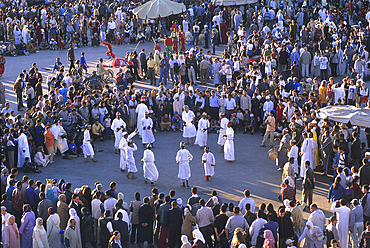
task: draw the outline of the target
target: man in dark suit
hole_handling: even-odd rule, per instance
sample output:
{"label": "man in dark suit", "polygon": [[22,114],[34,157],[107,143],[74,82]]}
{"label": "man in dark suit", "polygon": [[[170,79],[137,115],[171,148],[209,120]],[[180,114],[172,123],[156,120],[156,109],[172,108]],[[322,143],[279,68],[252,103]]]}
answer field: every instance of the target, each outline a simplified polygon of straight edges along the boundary
{"label": "man in dark suit", "polygon": [[79,198],[78,194],[73,194],[72,197],[72,199],[69,205],[69,209],[74,208],[76,210],[77,214],[78,215],[81,220],[83,216],[81,212],[81,209],[83,205],[81,200]]}
{"label": "man in dark suit", "polygon": [[143,247],[143,243],[146,241],[148,242],[148,246],[151,246],[153,242],[153,209],[149,204],[149,198],[145,197],[143,200],[144,203],[140,206],[138,213],[139,222],[138,237],[138,241],[139,247]]}
{"label": "man in dark suit", "polygon": [[176,244],[177,243],[180,247],[181,243],[180,241],[181,235],[181,228],[183,220],[183,216],[182,212],[178,207],[178,205],[176,201],[171,202],[172,208],[167,211],[167,218],[166,220],[169,231],[169,248],[174,248]]}
{"label": "man in dark suit", "polygon": [[112,223],[113,227],[113,230],[116,230],[120,232],[121,236],[121,244],[123,248],[128,248],[129,246],[129,241],[128,224],[124,221],[122,220],[123,216],[122,212],[118,212],[117,215],[118,219],[113,221]]}
{"label": "man in dark suit", "polygon": [[361,142],[359,138],[357,137],[359,136],[357,132],[352,133],[353,141],[351,145],[351,153],[352,163],[357,169],[360,167],[361,151]]}
{"label": "man in dark suit", "polygon": [[147,73],[147,61],[145,52],[145,48],[144,50],[143,48],[139,54],[139,59],[141,63],[142,67],[142,73],[143,77],[145,73],[145,75],[144,79],[146,79],[148,74]]}

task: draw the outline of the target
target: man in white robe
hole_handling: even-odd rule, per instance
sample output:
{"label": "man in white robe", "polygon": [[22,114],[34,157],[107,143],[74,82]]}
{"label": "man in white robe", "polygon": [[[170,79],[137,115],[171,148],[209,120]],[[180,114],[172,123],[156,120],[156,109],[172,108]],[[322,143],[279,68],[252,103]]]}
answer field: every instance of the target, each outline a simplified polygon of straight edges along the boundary
{"label": "man in white robe", "polygon": [[141,99],[141,103],[136,107],[136,113],[138,114],[137,119],[137,128],[139,132],[139,136],[142,136],[143,131],[141,121],[145,116],[145,112],[147,112],[149,111],[147,106],[146,106],[144,102],[145,102],[145,98],[142,97]]}
{"label": "man in white robe", "polygon": [[303,136],[304,140],[302,144],[300,155],[301,155],[301,168],[300,175],[303,179],[304,178],[305,170],[305,161],[309,160],[311,165],[312,163],[312,144],[310,140],[308,139],[308,135],[307,133],[303,133]]}
{"label": "man in white robe", "polygon": [[208,133],[207,131],[210,126],[209,121],[207,117],[207,113],[203,112],[205,113],[202,114],[203,118],[199,120],[198,127],[198,129],[195,144],[198,144],[202,150],[207,144],[207,137]]}
{"label": "man in white robe", "polygon": [[152,128],[153,128],[153,122],[151,118],[149,118],[149,113],[147,112],[145,112],[145,117],[141,119],[142,133],[142,143],[144,148],[146,146],[144,145],[151,144],[153,148],[153,144],[155,140]]}
{"label": "man in white robe", "polygon": [[113,121],[111,127],[112,131],[113,130],[115,137],[115,142],[114,146],[116,155],[118,153],[119,145],[120,142],[122,138],[122,134],[125,130],[126,128],[126,124],[121,117],[121,113],[117,111],[116,113],[116,117]]}
{"label": "man in white robe", "polygon": [[311,204],[310,209],[311,214],[310,215],[308,219],[308,221],[310,221],[312,222],[314,226],[318,226],[323,232],[325,229],[325,225],[327,221],[326,217],[322,210],[318,209],[317,205],[315,204]]}
{"label": "man in white robe", "polygon": [[317,142],[313,137],[313,133],[311,132],[310,131],[308,136],[312,146],[311,149],[312,147],[312,163],[310,165],[313,170],[316,168],[316,164],[315,159],[317,146]]}
{"label": "man in white robe", "polygon": [[346,200],[342,199],[343,200],[340,200],[340,207],[336,207],[337,202],[339,202],[339,201],[333,202],[331,206],[331,211],[333,211],[337,213],[337,219],[338,221],[336,226],[338,231],[339,237],[340,247],[343,248],[348,248],[349,228],[350,212],[352,211],[346,205]]}
{"label": "man in white robe", "polygon": [[95,160],[94,157],[94,150],[91,143],[92,141],[91,137],[90,136],[91,125],[87,124],[89,125],[86,125],[86,128],[84,132],[83,147],[84,158],[84,162],[90,162],[87,160],[87,156],[89,156],[91,157],[93,162],[97,162],[96,158]]}
{"label": "man in white robe", "polygon": [[119,144],[120,156],[120,167],[121,171],[125,171],[125,170],[127,166],[127,156],[125,147],[127,146],[128,142],[128,140],[131,140],[138,132],[138,130],[136,128],[134,132],[132,132],[129,136],[127,132],[123,132],[122,137]]}
{"label": "man in white robe", "polygon": [[226,141],[224,147],[224,157],[226,161],[227,162],[231,162],[235,160],[234,151],[234,131],[232,128],[232,122],[228,122],[227,125],[226,134],[224,135],[224,139],[226,139]]}
{"label": "man in white robe", "polygon": [[58,214],[53,212],[55,211],[54,210],[50,210],[52,211],[50,215],[47,220],[46,224],[47,228],[47,235],[48,239],[49,247],[52,248],[60,247],[60,233],[59,235],[60,229],[60,218]]}
{"label": "man in white robe", "polygon": [[209,147],[204,147],[204,151],[205,151],[202,157],[202,162],[204,166],[206,180],[209,181],[209,178],[214,175],[215,158],[213,154],[209,151]]}
{"label": "man in white robe", "polygon": [[[27,136],[24,134],[22,129],[19,130],[20,135],[17,139],[18,143],[18,161],[17,166],[18,168],[23,167],[23,165],[25,162],[25,158],[27,157],[31,159],[29,146],[28,143]],[[31,163],[31,160],[30,161]]]}
{"label": "man in white robe", "polygon": [[219,132],[218,143],[221,147],[220,151],[217,152],[222,153],[224,152],[224,145],[226,141],[226,139],[224,139],[224,135],[226,135],[226,132],[228,120],[223,112],[220,112],[220,118],[221,120],[219,128],[220,128]]}
{"label": "man in white robe", "polygon": [[192,154],[186,149],[185,148],[185,144],[184,142],[180,142],[180,147],[181,149],[177,152],[176,157],[176,161],[179,165],[179,168],[178,177],[182,183],[181,187],[185,187],[185,183],[186,181],[186,186],[189,187],[189,185],[188,181],[191,175],[191,172],[189,163],[193,158]]}
{"label": "man in white robe", "polygon": [[183,128],[183,137],[186,138],[186,143],[184,144],[188,145],[189,143],[189,138],[191,138],[191,147],[193,144],[193,139],[196,135],[196,129],[194,125],[194,120],[195,116],[193,112],[194,111],[189,110],[189,108],[186,104],[184,107],[184,111],[182,112]]}
{"label": "man in white robe", "polygon": [[153,183],[158,180],[159,174],[157,169],[154,163],[155,162],[155,158],[154,154],[151,149],[153,149],[152,148],[151,144],[148,144],[146,149],[143,154],[143,158],[141,160],[143,163],[144,179],[146,184],[148,180],[149,181],[151,182],[151,186],[152,186],[156,185]]}
{"label": "man in white robe", "polygon": [[295,174],[298,175],[298,158],[299,150],[297,146],[295,145],[296,143],[295,139],[291,139],[290,142],[290,149],[288,151],[288,156],[289,158],[292,157],[294,158],[294,162],[293,166]]}

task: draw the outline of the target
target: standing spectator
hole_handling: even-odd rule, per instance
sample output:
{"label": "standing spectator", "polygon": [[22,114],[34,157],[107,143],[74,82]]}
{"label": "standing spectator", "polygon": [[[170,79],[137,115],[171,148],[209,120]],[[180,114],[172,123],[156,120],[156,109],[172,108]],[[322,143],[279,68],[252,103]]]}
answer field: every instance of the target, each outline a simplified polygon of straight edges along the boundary
{"label": "standing spectator", "polygon": [[213,243],[211,237],[213,233],[212,227],[214,219],[214,217],[213,213],[211,209],[205,206],[205,201],[202,199],[199,201],[200,207],[196,214],[196,218],[199,228],[203,235],[209,248],[213,248]]}
{"label": "standing spectator", "polygon": [[139,221],[138,212],[140,208],[140,207],[143,203],[140,199],[140,194],[139,192],[135,192],[134,197],[135,195],[135,200],[131,201],[129,208],[130,212],[132,212],[131,219],[132,228],[131,232],[130,243],[135,243],[135,240],[139,241],[139,230],[138,232],[139,226]]}
{"label": "standing spectator", "polygon": [[180,239],[181,235],[181,228],[183,220],[182,213],[182,212],[178,207],[178,203],[174,200],[171,204],[172,208],[167,211],[166,216],[166,224],[168,228],[169,232],[169,246],[170,248],[174,248],[177,243],[179,247],[181,243]]}

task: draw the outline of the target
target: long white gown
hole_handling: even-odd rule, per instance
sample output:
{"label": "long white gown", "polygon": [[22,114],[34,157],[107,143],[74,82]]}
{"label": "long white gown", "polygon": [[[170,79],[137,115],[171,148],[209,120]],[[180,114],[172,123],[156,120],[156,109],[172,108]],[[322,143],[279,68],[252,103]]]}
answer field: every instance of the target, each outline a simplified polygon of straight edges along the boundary
{"label": "long white gown", "polygon": [[115,137],[115,142],[114,146],[116,150],[117,149],[119,148],[119,144],[121,140],[123,131],[122,132],[123,127],[125,129],[126,127],[126,123],[120,118],[115,118],[112,123],[111,129],[113,130]]}
{"label": "long white gown", "polygon": [[226,140],[227,139],[224,139],[223,135],[227,134],[226,133],[227,126],[228,120],[227,118],[223,118],[221,119],[220,128],[221,126],[218,139],[218,145],[223,146],[225,144]]}
{"label": "long white gown", "polygon": [[191,171],[189,163],[193,158],[192,154],[186,149],[181,149],[177,152],[176,157],[176,161],[179,165],[178,179],[179,178],[183,180],[188,180],[191,176]]}
{"label": "long white gown", "polygon": [[[207,152],[209,153],[204,153],[202,157],[202,162],[204,166],[205,174],[207,176],[213,176],[214,174],[215,157],[214,156],[211,152]],[[203,162],[206,161],[205,163]]]}
{"label": "long white gown", "polygon": [[138,113],[137,120],[140,120],[137,123],[137,128],[139,132],[139,135],[142,136],[142,131],[143,133],[141,121],[145,116],[145,112],[147,112],[149,111],[147,106],[143,103],[139,103],[136,109],[136,111],[137,115]]}
{"label": "long white gown", "polygon": [[142,128],[145,127],[145,131],[143,128],[142,133],[142,142],[143,144],[154,143],[155,140],[154,135],[152,130],[153,126],[153,122],[151,118],[145,118],[145,117],[141,119],[141,124]]}
{"label": "long white gown", "polygon": [[305,161],[309,160],[311,165],[312,163],[312,144],[308,138],[306,138],[303,142],[301,149],[302,156],[301,157],[301,167],[300,176],[303,177],[304,177],[305,171]]}
{"label": "long white gown", "polygon": [[90,139],[90,134],[89,130],[86,129],[84,132],[83,147],[83,151],[84,155],[89,156],[93,156],[94,154],[94,150],[90,142],[91,138]]}
{"label": "long white gown", "polygon": [[128,146],[125,147],[127,157],[128,171],[129,172],[133,172],[133,173],[137,172],[137,168],[135,163],[135,159],[133,153],[135,151],[138,149],[135,143],[134,143],[132,147]]}
{"label": "long white gown", "polygon": [[29,147],[27,137],[23,132],[17,139],[18,143],[18,161],[17,166],[18,168],[23,167],[23,165],[25,162],[25,158],[27,157],[31,159]]}
{"label": "long white gown", "polygon": [[204,118],[203,118],[199,120],[198,126],[198,130],[197,132],[195,144],[197,144],[201,147],[203,147],[207,145],[207,137],[208,135],[207,130],[210,126],[208,119]]}
{"label": "long white gown", "polygon": [[338,231],[340,246],[342,248],[348,248],[349,228],[349,224],[350,214],[351,210],[347,207],[346,206],[336,207],[336,202],[333,202],[331,208],[332,211],[337,212],[337,219],[338,221],[336,225]]}
{"label": "long white gown", "polygon": [[194,111],[188,110],[188,112],[184,111],[182,112],[183,128],[183,137],[186,138],[192,138],[196,136],[196,129],[193,123],[190,123],[194,120],[193,119],[195,116],[193,112]]}
{"label": "long white gown", "polygon": [[289,153],[288,151],[288,156],[289,158],[292,157],[294,158],[294,163],[293,165],[294,171],[297,175],[298,173],[298,155],[299,151],[297,146],[295,145],[291,147]]}
{"label": "long white gown", "polygon": [[127,156],[125,147],[127,146],[127,141],[133,138],[136,134],[136,132],[132,132],[128,137],[127,140],[122,136],[122,137],[119,144],[120,156],[120,169],[125,170],[127,166]]}
{"label": "long white gown", "polygon": [[58,128],[58,135],[54,137],[57,137],[57,144],[58,148],[62,154],[69,150],[67,140],[66,138],[62,138],[63,135],[66,135],[66,133],[62,125],[59,125]]}
{"label": "long white gown", "polygon": [[230,127],[229,126],[226,130],[226,141],[224,147],[224,156],[225,160],[229,161],[233,161],[235,160],[234,153],[234,130]]}
{"label": "long white gown", "polygon": [[67,223],[69,223],[71,219],[74,219],[76,221],[76,225],[75,227],[78,239],[78,248],[82,248],[81,232],[80,225],[80,219],[78,215],[77,214],[76,210],[74,208],[70,208],[72,209],[69,209],[69,213],[70,217]]}
{"label": "long white gown", "polygon": [[58,214],[57,213],[50,215],[48,219],[46,224],[47,228],[47,234],[49,245],[50,248],[60,248],[60,233],[59,235],[60,229],[60,218]]}
{"label": "long white gown", "polygon": [[150,181],[153,182],[157,181],[159,177],[159,174],[157,169],[154,163],[155,162],[155,158],[154,154],[150,149],[149,151],[148,149],[144,151],[142,160],[144,161],[143,164],[144,177],[145,179]]}
{"label": "long white gown", "polygon": [[314,170],[316,167],[315,154],[316,156],[317,143],[315,139],[313,138],[309,138],[310,142],[311,140],[312,150],[312,164],[311,162],[310,167]]}

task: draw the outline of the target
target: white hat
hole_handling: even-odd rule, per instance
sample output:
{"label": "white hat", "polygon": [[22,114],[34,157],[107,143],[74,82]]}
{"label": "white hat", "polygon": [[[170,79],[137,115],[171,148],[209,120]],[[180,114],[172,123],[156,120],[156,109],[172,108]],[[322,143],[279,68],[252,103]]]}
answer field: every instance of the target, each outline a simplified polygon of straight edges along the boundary
{"label": "white hat", "polygon": [[287,239],[285,243],[287,244],[285,245],[289,245],[289,244],[294,242],[295,241],[291,239]]}
{"label": "white hat", "polygon": [[366,156],[370,156],[370,152],[366,152],[365,155]]}
{"label": "white hat", "polygon": [[251,112],[250,117],[254,117],[254,114],[252,113]]}
{"label": "white hat", "polygon": [[270,99],[270,96],[266,96],[266,99]]}

